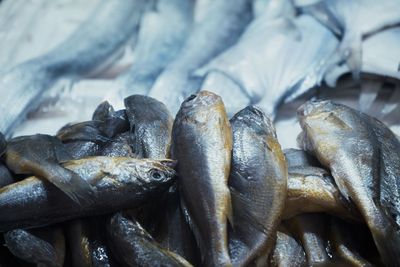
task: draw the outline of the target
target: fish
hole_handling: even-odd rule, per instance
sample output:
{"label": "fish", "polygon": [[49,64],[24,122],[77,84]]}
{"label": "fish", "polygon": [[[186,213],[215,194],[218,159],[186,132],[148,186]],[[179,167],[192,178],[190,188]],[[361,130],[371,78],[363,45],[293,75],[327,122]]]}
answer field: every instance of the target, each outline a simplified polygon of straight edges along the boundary
{"label": "fish", "polygon": [[140,158],[150,158],[154,159],[169,158],[173,118],[165,104],[151,97],[139,95],[133,95],[126,98],[124,101],[129,122],[131,138],[130,142],[133,150]]}
{"label": "fish", "polygon": [[128,131],[117,135],[111,140],[106,143],[101,147],[101,151],[100,154],[101,156],[118,157],[127,157],[138,158],[138,156],[133,150],[130,143],[131,137],[130,132]]}
{"label": "fish", "polygon": [[115,1],[101,1],[88,18],[83,22],[81,26],[54,49],[45,54],[22,63],[0,74],[0,90],[5,104],[0,106],[2,117],[0,124],[0,129],[6,136],[10,136],[18,124],[23,121],[28,112],[37,108],[44,93],[58,81],[63,78],[73,80],[99,71],[114,61],[123,47],[137,32],[141,16],[147,4],[147,1],[137,0],[117,0]]}
{"label": "fish", "polygon": [[356,267],[367,266],[374,266],[361,256],[358,249],[364,245],[364,242],[356,242],[361,240],[355,240],[354,235],[353,228],[349,227],[349,225],[340,220],[335,218],[331,218],[330,221],[329,242],[330,242],[332,249],[334,253],[334,257],[340,258],[346,266],[352,266]]}
{"label": "fish", "polygon": [[183,258],[176,254],[162,248],[147,232],[134,218],[129,219],[121,213],[116,213],[110,220],[107,226],[107,233],[110,243],[112,251],[117,255],[117,259],[125,266],[172,266],[193,266]]}
{"label": "fish", "polygon": [[231,193],[233,228],[229,235],[230,255],[234,266],[248,266],[262,253],[267,254],[273,247],[277,229],[280,223],[282,214],[284,210],[287,192],[287,183],[288,173],[286,160],[277,138],[275,128],[269,117],[265,113],[255,106],[248,106],[237,113],[230,121],[233,134],[233,144],[230,176],[228,184]]}
{"label": "fish", "polygon": [[336,51],[336,55],[332,56],[332,63],[340,64],[344,61],[352,73],[354,78],[359,80],[361,71],[363,67],[362,63],[363,51],[362,46],[363,38],[386,28],[400,23],[400,14],[396,10],[399,4],[399,0],[384,0],[379,2],[372,0],[357,0],[353,1],[337,0],[323,0],[311,5],[307,5],[302,8],[303,12],[311,14],[332,31],[340,37],[341,41]]}
{"label": "fish", "polygon": [[142,17],[136,43],[133,52],[134,61],[129,70],[118,76],[115,82],[118,89],[118,93],[124,98],[132,94],[141,94],[146,95],[158,76],[168,64],[178,56],[180,51],[190,32],[193,22],[194,0],[156,0],[150,9]]}
{"label": "fish", "polygon": [[82,217],[111,213],[120,210],[137,207],[168,188],[174,180],[175,172],[172,168],[176,163],[171,160],[162,160],[138,159],[119,157],[112,158],[99,156],[85,159],[69,161],[63,164],[64,167],[76,173],[96,189],[97,193],[88,201],[78,204],[65,195],[60,193],[58,189],[48,182],[34,176],[4,187],[0,189],[0,232],[6,231],[17,228],[37,227]]}
{"label": "fish", "polygon": [[307,262],[309,266],[328,264],[330,263],[330,257],[327,250],[328,247],[327,236],[326,220],[324,215],[314,213],[312,214],[302,214],[285,221],[285,225],[288,229],[302,245],[305,251]]}
{"label": "fish", "polygon": [[179,108],[182,101],[192,93],[198,90],[200,85],[200,79],[193,76],[193,72],[202,66],[236,42],[252,18],[251,0],[236,0],[228,2],[223,0],[217,0],[213,1],[209,1],[202,12],[205,18],[195,20],[190,33],[179,52],[179,56],[169,63],[157,78],[150,90],[148,95],[157,99],[166,104],[171,113],[175,115]]}
{"label": "fish", "polygon": [[6,165],[1,162],[0,163],[0,188],[7,185],[11,184],[17,181],[17,179],[13,177],[13,176],[9,170]]}
{"label": "fish", "polygon": [[177,171],[179,175],[178,182],[184,216],[189,223],[194,234],[205,266],[231,266],[228,248],[227,227],[227,221],[232,215],[231,198],[228,183],[231,162],[232,142],[232,130],[222,100],[219,96],[207,91],[202,91],[197,94],[190,96],[183,102],[174,122],[172,130],[172,158],[178,161]]}
{"label": "fish", "polygon": [[274,267],[291,267],[306,266],[306,259],[304,250],[301,244],[294,238],[291,235],[284,227],[280,226],[279,230],[277,231],[277,235],[274,249],[271,254],[269,258],[269,266]]}
{"label": "fish", "polygon": [[298,109],[298,118],[304,135],[302,147],[315,155],[322,165],[329,169],[340,191],[344,197],[354,202],[370,230],[383,262],[388,266],[400,265],[400,183],[398,179],[400,170],[400,142],[392,132],[381,122],[365,114],[341,104],[326,100],[308,101]]}
{"label": "fish", "polygon": [[72,265],[78,267],[88,267],[93,266],[100,267],[102,266],[107,267],[118,266],[114,257],[111,253],[106,237],[105,229],[105,225],[107,218],[97,217],[92,217],[94,218],[79,219],[71,221],[67,228],[67,235],[72,258]]}
{"label": "fish", "polygon": [[294,149],[284,151],[287,159],[289,170],[287,195],[283,217],[287,219],[302,213],[308,213],[325,212],[352,221],[359,221],[361,216],[351,201],[349,201],[341,194],[329,172],[321,167],[315,167],[320,165],[317,159],[303,151]]}
{"label": "fish", "polygon": [[112,138],[119,134],[123,133],[129,130],[129,122],[127,118],[126,111],[122,110],[115,111],[112,105],[105,101],[98,105],[98,106],[94,112],[92,117],[92,121],[98,121],[100,122],[98,127],[101,132],[108,138]]}
{"label": "fish", "polygon": [[54,185],[64,193],[72,200],[77,203],[90,200],[95,191],[87,181],[74,172],[60,165],[61,162],[71,159],[60,140],[54,137],[49,135],[36,134],[38,135],[16,137],[9,140],[5,154],[5,161],[9,169],[17,174],[23,174],[34,175],[45,179]]}
{"label": "fish", "polygon": [[202,67],[196,70],[196,75],[203,76],[213,72],[222,73],[233,81],[235,85],[239,86],[243,93],[241,98],[232,98],[233,103],[226,104],[242,108],[238,105],[246,99],[252,105],[257,105],[273,119],[275,119],[278,108],[284,103],[292,100],[308,91],[322,82],[326,69],[325,65],[338,45],[338,41],[334,34],[309,15],[300,15],[292,20],[285,17],[270,20],[269,13],[265,12],[252,21],[235,45],[231,47]]}
{"label": "fish", "polygon": [[4,235],[5,244],[12,254],[21,259],[31,263],[37,264],[37,266],[60,267],[64,266],[65,250],[65,239],[61,227],[49,227],[49,228],[30,230],[30,231],[22,229],[16,229],[6,232]]}

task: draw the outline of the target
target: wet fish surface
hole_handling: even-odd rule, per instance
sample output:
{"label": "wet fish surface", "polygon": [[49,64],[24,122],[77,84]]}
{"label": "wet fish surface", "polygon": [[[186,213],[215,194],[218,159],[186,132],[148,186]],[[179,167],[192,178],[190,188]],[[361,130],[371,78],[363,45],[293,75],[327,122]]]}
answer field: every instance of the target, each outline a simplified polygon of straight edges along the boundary
{"label": "wet fish surface", "polygon": [[128,118],[130,124],[131,144],[133,150],[139,157],[157,159],[169,157],[169,153],[171,141],[171,135],[173,120],[171,114],[165,105],[161,102],[151,97],[139,95],[134,95],[127,97],[124,101]]}
{"label": "wet fish surface", "polygon": [[61,228],[56,228],[52,227],[47,229],[38,229],[34,231],[29,231],[21,229],[17,229],[6,232],[4,236],[5,240],[5,244],[10,251],[16,256],[28,262],[37,264],[37,266],[62,267],[64,263],[65,251],[65,240]]}
{"label": "wet fish surface", "polygon": [[232,215],[234,224],[229,239],[230,254],[234,266],[247,266],[261,254],[266,254],[272,249],[285,204],[287,187],[287,164],[276,135],[275,129],[271,120],[258,107],[250,106],[238,112],[230,121],[233,134],[233,147],[231,169],[229,184],[231,194],[233,211]]}
{"label": "wet fish surface", "polygon": [[100,122],[98,126],[99,130],[107,136],[107,137],[112,138],[119,134],[120,134],[129,130],[129,122],[127,118],[126,111],[122,110],[115,111],[112,105],[110,105],[106,100],[97,107],[93,114],[92,119],[94,121],[98,121]]}
{"label": "wet fish surface", "polygon": [[88,182],[72,171],[61,166],[60,163],[71,158],[70,157],[60,141],[53,136],[37,134],[37,135],[17,137],[9,140],[6,151],[5,156],[7,166],[16,174],[26,174],[44,178],[60,189],[74,201],[78,203],[82,201],[90,201],[91,196],[96,193]]}
{"label": "wet fish surface", "polygon": [[115,55],[135,33],[147,1],[135,0],[118,0],[114,1],[101,1],[100,3],[89,17],[76,31],[57,47],[46,54],[20,64],[0,75],[0,91],[6,104],[0,107],[2,118],[0,122],[0,130],[8,136],[23,119],[29,111],[37,107],[44,92],[62,78],[74,78],[89,74],[97,69],[106,62],[110,62]]}
{"label": "wet fish surface", "polygon": [[396,137],[384,124],[373,118],[346,106],[329,101],[309,101],[299,108],[298,114],[300,123],[304,133],[304,148],[315,154],[319,161],[330,170],[340,191],[347,199],[351,199],[359,210],[367,224],[373,236],[375,243],[384,263],[389,266],[396,266],[400,264],[400,207],[399,194],[400,183],[398,179],[400,170],[400,142]]}
{"label": "wet fish surface", "polygon": [[116,213],[111,219],[107,227],[107,232],[111,245],[111,247],[118,257],[120,263],[124,266],[130,266],[134,267],[141,266],[192,266],[190,263],[178,255],[162,248],[146,231],[138,222],[133,219],[129,219],[121,213]]}
{"label": "wet fish surface", "polygon": [[189,97],[183,102],[174,122],[172,134],[172,158],[178,159],[178,166],[180,193],[185,216],[189,221],[199,246],[204,264],[208,266],[231,266],[228,249],[227,230],[227,220],[231,213],[231,201],[229,189],[227,184],[230,168],[232,145],[232,134],[230,124],[221,98],[210,92],[203,91]]}
{"label": "wet fish surface", "polygon": [[155,195],[165,190],[173,181],[175,173],[169,166],[175,164],[170,160],[157,161],[151,160],[141,160],[130,158],[93,157],[87,159],[77,160],[66,162],[63,166],[78,174],[96,189],[97,194],[92,197],[91,201],[78,204],[59,192],[53,185],[36,177],[27,178],[22,181],[9,185],[0,189],[0,231],[5,231],[16,228],[22,228],[39,226],[85,216],[105,214],[119,210],[136,207]]}

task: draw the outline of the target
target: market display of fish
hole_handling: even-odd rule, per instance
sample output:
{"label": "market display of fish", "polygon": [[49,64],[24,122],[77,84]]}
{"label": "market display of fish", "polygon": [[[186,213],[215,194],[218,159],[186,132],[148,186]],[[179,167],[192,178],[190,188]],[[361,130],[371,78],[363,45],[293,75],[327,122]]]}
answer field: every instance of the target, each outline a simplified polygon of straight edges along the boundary
{"label": "market display of fish", "polygon": [[[40,51],[34,59],[12,59],[21,49],[16,47],[0,75],[0,163],[0,266],[76,267],[225,266],[243,267],[252,266],[400,266],[400,141],[398,116],[400,95],[400,0],[232,0],[96,0],[97,6],[86,20],[63,41]],[[37,34],[32,25],[20,33],[15,25],[18,5],[26,5],[19,15],[35,24],[34,15],[45,16],[48,8],[59,8],[62,16],[68,5],[59,0],[50,6],[38,0],[28,4],[18,0],[0,1],[1,21],[11,20],[0,28],[0,42],[6,43],[5,28],[22,38],[29,32],[28,39]],[[77,10],[88,4],[76,1],[71,5]],[[51,126],[41,128],[40,119]],[[61,24],[59,36],[66,36]],[[31,14],[25,10],[36,5]],[[16,1],[5,6],[4,1]],[[91,87],[90,80],[99,86]]]}

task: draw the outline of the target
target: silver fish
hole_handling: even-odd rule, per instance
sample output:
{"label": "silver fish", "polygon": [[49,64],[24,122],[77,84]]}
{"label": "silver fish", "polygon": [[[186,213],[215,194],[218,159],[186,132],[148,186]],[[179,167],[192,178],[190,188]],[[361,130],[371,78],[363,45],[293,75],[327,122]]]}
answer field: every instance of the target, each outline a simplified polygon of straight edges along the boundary
{"label": "silver fish", "polygon": [[179,108],[180,104],[189,94],[198,89],[197,79],[192,78],[193,71],[200,67],[219,54],[227,48],[235,43],[252,17],[251,4],[252,0],[234,0],[232,1],[218,0],[208,2],[204,11],[204,18],[196,21],[185,43],[179,53],[178,57],[168,65],[158,78],[150,90],[149,95],[165,103],[174,116]]}
{"label": "silver fish", "polygon": [[116,0],[114,1],[102,1],[88,18],[76,31],[57,47],[46,54],[20,64],[0,75],[0,91],[4,101],[0,108],[2,119],[0,123],[0,131],[7,135],[11,134],[13,130],[29,111],[37,107],[44,92],[53,85],[61,78],[76,78],[94,71],[102,63],[109,62],[135,32],[146,3],[142,0]]}
{"label": "silver fish", "polygon": [[329,101],[309,101],[299,108],[298,113],[299,120],[304,134],[304,140],[303,147],[314,154],[323,165],[329,168],[342,195],[352,200],[361,213],[371,232],[378,250],[384,263],[389,266],[400,266],[400,183],[398,178],[400,174],[400,142],[397,138],[384,124],[373,118],[346,106]]}

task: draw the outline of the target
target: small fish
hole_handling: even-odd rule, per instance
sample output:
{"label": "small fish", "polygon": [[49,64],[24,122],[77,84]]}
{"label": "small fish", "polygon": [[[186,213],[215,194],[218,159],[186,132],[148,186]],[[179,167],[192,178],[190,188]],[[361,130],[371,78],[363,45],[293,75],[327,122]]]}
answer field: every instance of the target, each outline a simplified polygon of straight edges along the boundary
{"label": "small fish", "polygon": [[70,157],[59,140],[53,136],[37,134],[37,135],[17,137],[9,140],[5,156],[7,166],[16,174],[23,174],[34,175],[38,177],[44,178],[56,186],[77,203],[84,201],[90,201],[91,196],[96,193],[88,182],[72,171],[61,166],[60,163],[71,158]]}
{"label": "small fish", "polygon": [[131,143],[133,150],[140,158],[147,158],[158,159],[169,158],[173,118],[165,105],[161,102],[151,97],[139,95],[133,95],[126,98],[124,102],[130,125]]}
{"label": "small fish", "polygon": [[129,130],[129,123],[126,115],[126,111],[122,110],[114,111],[114,108],[106,100],[97,107],[93,114],[92,119],[94,121],[98,121],[100,122],[98,127],[100,131],[110,138],[114,137],[118,134],[120,134]]}
{"label": "small fish", "polygon": [[229,184],[231,194],[233,211],[233,229],[229,235],[229,243],[232,262],[234,266],[247,266],[263,253],[267,254],[272,249],[280,221],[284,208],[286,197],[288,172],[285,157],[278,142],[274,126],[271,120],[257,107],[250,106],[238,112],[230,121],[233,134],[233,147],[231,169]]}
{"label": "small fish", "polygon": [[299,108],[298,115],[304,137],[303,147],[315,155],[323,165],[329,168],[342,195],[353,202],[361,213],[371,232],[378,250],[384,263],[389,266],[395,266],[400,265],[400,184],[398,178],[400,174],[400,142],[396,137],[384,124],[369,116],[343,105],[328,101],[309,101]]}
{"label": "small fish", "polygon": [[300,243],[288,233],[288,231],[281,226],[277,233],[277,236],[274,249],[270,256],[269,265],[267,266],[276,267],[293,267],[306,266],[306,259],[304,250]]}
{"label": "small fish", "polygon": [[110,64],[128,41],[136,33],[141,16],[148,1],[136,0],[116,0],[114,1],[101,1],[86,21],[62,43],[48,53],[20,64],[0,75],[0,91],[5,104],[0,106],[0,113],[2,117],[0,124],[0,129],[6,136],[10,135],[15,128],[24,118],[28,112],[36,108],[39,104],[45,91],[62,78],[75,79],[99,70],[99,66],[103,68]]}
{"label": "small fish", "polygon": [[143,15],[140,23],[140,27],[136,43],[133,52],[134,62],[128,71],[119,76],[116,81],[122,97],[126,97],[132,94],[147,94],[157,77],[168,64],[178,56],[180,51],[190,32],[193,22],[193,18],[194,0],[156,0],[153,7]]}
{"label": "small fish", "polygon": [[203,91],[189,97],[183,102],[174,122],[172,134],[172,158],[178,159],[179,188],[185,216],[189,221],[200,249],[203,260],[206,266],[231,266],[228,249],[227,228],[227,220],[231,215],[231,199],[229,189],[227,185],[230,169],[232,146],[232,136],[231,127],[221,98],[210,92]]}
{"label": "small fish", "polygon": [[143,266],[193,266],[180,256],[174,253],[164,249],[154,240],[138,222],[132,219],[129,219],[121,213],[116,213],[111,219],[107,227],[107,232],[111,247],[113,251],[117,256],[117,259],[125,266],[139,267]]}
{"label": "small fish", "polygon": [[200,20],[196,20],[187,39],[175,60],[169,63],[157,79],[150,90],[149,95],[165,103],[171,112],[175,115],[179,107],[181,102],[194,91],[198,90],[197,79],[193,77],[193,72],[236,42],[252,18],[251,0],[235,0],[231,1],[219,0],[214,0],[204,6],[204,18]]}
{"label": "small fish", "polygon": [[79,217],[97,215],[115,212],[119,210],[137,207],[168,188],[174,179],[175,173],[171,168],[175,163],[170,160],[141,160],[130,158],[93,157],[85,159],[69,161],[63,164],[64,167],[76,173],[91,185],[98,192],[88,201],[78,204],[70,199],[51,184],[36,177],[27,178],[22,181],[0,188],[0,232],[16,228],[23,228],[39,226],[68,220]]}
{"label": "small fish", "polygon": [[290,232],[300,241],[304,249],[307,258],[307,262],[309,266],[329,264],[330,258],[327,250],[328,246],[327,237],[326,220],[324,215],[314,213],[312,214],[302,214],[285,221],[285,224]]}
{"label": "small fish", "polygon": [[10,251],[17,257],[31,263],[37,264],[37,266],[56,267],[60,267],[64,266],[65,250],[65,239],[61,227],[52,228],[37,229],[29,231],[21,229],[16,229],[5,233],[4,236],[5,244]]}
{"label": "small fish", "polygon": [[284,151],[289,167],[288,190],[283,218],[287,219],[302,213],[307,213],[324,212],[350,220],[358,221],[360,217],[359,211],[355,208],[353,203],[349,201],[341,194],[329,172],[320,167],[314,167],[320,165],[315,158],[303,151],[293,149]]}
{"label": "small fish", "polygon": [[106,218],[98,217],[93,217],[91,218],[74,220],[69,223],[68,228],[68,240],[71,253],[73,266],[80,267],[107,267],[118,266],[109,248],[107,240],[106,241],[105,222]]}

